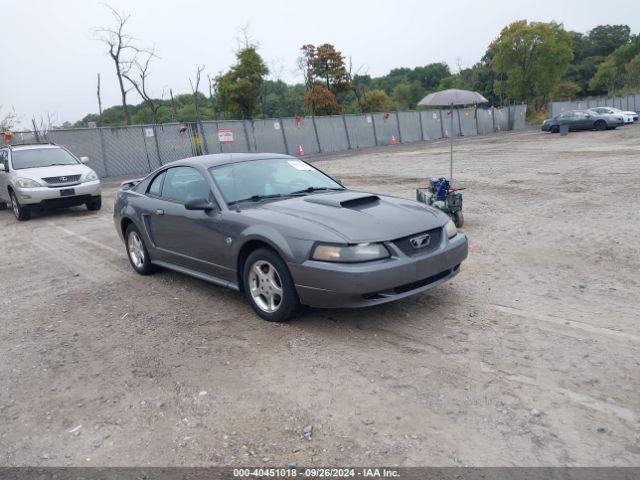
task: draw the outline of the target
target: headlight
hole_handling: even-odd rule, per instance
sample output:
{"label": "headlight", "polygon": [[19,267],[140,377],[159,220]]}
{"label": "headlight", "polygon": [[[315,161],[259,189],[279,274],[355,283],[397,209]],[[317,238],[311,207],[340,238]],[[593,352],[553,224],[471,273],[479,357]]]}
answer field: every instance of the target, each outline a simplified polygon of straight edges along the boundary
{"label": "headlight", "polygon": [[449,239],[457,235],[457,229],[453,221],[449,220],[449,222],[445,225],[445,229],[448,237]]}
{"label": "headlight", "polygon": [[349,263],[362,262],[376,260],[386,258],[390,256],[389,251],[381,244],[362,243],[362,244],[348,246],[330,245],[317,245],[314,250],[312,257],[314,260]]}
{"label": "headlight", "polygon": [[16,182],[19,187],[22,188],[34,188],[41,187],[42,185],[36,181],[32,179],[26,178],[17,178]]}
{"label": "headlight", "polygon": [[90,171],[86,176],[84,180],[86,182],[98,180],[98,177],[95,171],[91,170]]}

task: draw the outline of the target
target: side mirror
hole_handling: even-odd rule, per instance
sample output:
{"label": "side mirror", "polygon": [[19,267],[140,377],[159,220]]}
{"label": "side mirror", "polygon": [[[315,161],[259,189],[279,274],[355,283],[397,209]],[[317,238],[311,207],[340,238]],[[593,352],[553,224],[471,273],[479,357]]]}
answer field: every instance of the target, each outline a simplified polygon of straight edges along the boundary
{"label": "side mirror", "polygon": [[344,187],[344,185],[341,179],[335,178],[333,179],[340,185]]}
{"label": "side mirror", "polygon": [[587,117],[585,118],[591,118],[591,115],[589,114],[584,115]]}
{"label": "side mirror", "polygon": [[212,210],[216,208],[214,204],[207,199],[202,197],[189,198],[184,205],[186,210],[199,210],[208,211]]}
{"label": "side mirror", "polygon": [[81,156],[83,157],[80,157],[80,162],[84,164],[88,163],[89,161],[89,157],[85,156]]}

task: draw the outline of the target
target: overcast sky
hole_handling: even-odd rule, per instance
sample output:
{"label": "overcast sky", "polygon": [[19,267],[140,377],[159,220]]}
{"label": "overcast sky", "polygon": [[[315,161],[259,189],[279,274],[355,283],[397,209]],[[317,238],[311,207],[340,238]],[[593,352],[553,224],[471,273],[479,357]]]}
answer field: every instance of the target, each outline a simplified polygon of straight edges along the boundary
{"label": "overcast sky", "polygon": [[[394,67],[411,67],[444,60],[454,70],[471,65],[480,59],[489,44],[507,23],[520,19],[562,22],[567,30],[586,31],[599,24],[628,24],[634,33],[640,31],[640,0],[587,1],[583,0],[455,0],[436,1],[324,0],[320,2],[272,0],[201,1],[193,0],[107,0],[114,8],[132,14],[128,29],[143,44],[155,44],[160,58],[154,65],[150,82],[154,94],[159,96],[171,86],[175,94],[189,91],[189,75],[193,76],[197,65],[203,64],[211,75],[227,69],[233,62],[240,27],[248,23],[251,35],[259,44],[263,58],[284,81],[301,81],[295,67],[300,45],[331,42],[348,57],[352,57],[355,70],[375,76],[384,74]],[[31,118],[48,112],[57,116],[59,123],[78,120],[88,112],[97,112],[96,73],[102,74],[103,106],[118,104],[119,98],[113,66],[102,44],[94,39],[93,28],[112,24],[112,16],[100,2],[91,0],[21,1],[0,0],[3,21],[0,28],[0,46],[2,53],[0,80],[0,106],[14,107],[24,127],[29,124]],[[131,93],[130,103],[140,100]]]}

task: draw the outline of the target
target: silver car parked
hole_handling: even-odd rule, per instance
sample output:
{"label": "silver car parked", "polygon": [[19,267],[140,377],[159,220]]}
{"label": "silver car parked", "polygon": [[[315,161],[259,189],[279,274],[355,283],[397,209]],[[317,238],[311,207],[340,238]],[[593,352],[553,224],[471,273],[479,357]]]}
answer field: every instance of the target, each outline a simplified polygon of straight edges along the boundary
{"label": "silver car parked", "polygon": [[16,218],[21,221],[30,219],[33,209],[67,207],[85,204],[89,210],[99,210],[101,206],[101,185],[96,172],[84,164],[89,160],[85,157],[79,159],[65,148],[52,144],[31,144],[0,147],[0,209],[7,209],[7,203],[11,205]]}
{"label": "silver car parked", "polygon": [[379,304],[413,295],[439,285],[455,276],[468,252],[467,239],[441,211],[414,201],[346,189],[341,184],[301,159],[279,154],[219,154],[186,159],[163,166],[140,181],[125,182],[117,195],[114,208],[115,229],[124,241],[128,257],[134,270],[145,276],[160,266],[237,290],[244,291],[255,312],[265,320],[282,322],[292,317],[301,304],[317,307],[359,307]]}

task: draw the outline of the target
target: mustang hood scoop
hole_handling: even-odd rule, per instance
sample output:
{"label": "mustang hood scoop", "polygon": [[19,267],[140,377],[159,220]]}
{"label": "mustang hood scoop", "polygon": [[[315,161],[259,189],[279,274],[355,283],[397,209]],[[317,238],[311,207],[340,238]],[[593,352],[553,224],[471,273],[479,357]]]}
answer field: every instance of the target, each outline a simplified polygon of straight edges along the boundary
{"label": "mustang hood scoop", "polygon": [[307,202],[339,208],[353,208],[364,207],[375,204],[381,199],[377,195],[372,194],[348,191],[349,192],[339,192],[332,194],[328,194],[308,197],[303,200]]}

